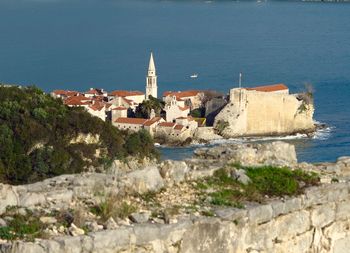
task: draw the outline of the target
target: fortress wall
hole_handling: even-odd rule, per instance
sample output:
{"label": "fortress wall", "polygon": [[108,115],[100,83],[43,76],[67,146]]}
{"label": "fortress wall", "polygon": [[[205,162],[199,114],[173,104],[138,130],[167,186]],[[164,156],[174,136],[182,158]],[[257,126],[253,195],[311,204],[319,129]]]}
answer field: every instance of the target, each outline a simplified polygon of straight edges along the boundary
{"label": "fortress wall", "polygon": [[74,237],[60,237],[50,240],[38,240],[34,242],[15,242],[11,244],[0,244],[0,253],[66,253],[81,252],[86,253],[145,252],[192,253],[196,252],[245,253],[291,253],[318,252],[347,253],[350,246],[350,197],[349,193],[350,183],[335,183],[307,189],[304,195],[296,197],[272,201],[263,205],[252,206],[245,209],[224,208],[217,211],[217,217],[190,217],[184,218],[173,224],[138,224],[134,226],[123,226],[115,230],[107,230]]}
{"label": "fortress wall", "polygon": [[295,96],[290,94],[267,92],[249,91],[242,89],[232,89],[230,94],[231,96],[230,103],[216,116],[214,127],[217,127],[219,121],[223,121],[228,122],[228,126],[222,134],[226,137],[257,135],[293,134],[297,132],[310,131],[314,130],[313,114],[314,110],[313,105],[307,105],[306,110],[300,111],[300,106],[302,105],[302,101],[297,100]]}
{"label": "fortress wall", "polygon": [[302,115],[303,113],[298,112],[298,108],[301,106],[302,102],[297,100],[295,96],[286,94],[273,93],[249,91],[247,94],[247,104],[246,108],[247,112],[247,127],[246,131],[249,135],[289,133],[311,129],[313,128],[312,112],[310,117],[306,117]]}

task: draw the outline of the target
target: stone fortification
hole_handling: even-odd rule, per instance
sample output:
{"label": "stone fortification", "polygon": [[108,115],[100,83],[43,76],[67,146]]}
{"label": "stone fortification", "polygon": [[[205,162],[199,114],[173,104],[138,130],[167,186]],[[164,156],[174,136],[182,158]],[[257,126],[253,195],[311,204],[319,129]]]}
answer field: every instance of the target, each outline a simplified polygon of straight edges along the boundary
{"label": "stone fortification", "polygon": [[250,136],[275,135],[280,135],[293,134],[301,132],[311,132],[315,130],[313,119],[314,108],[312,104],[302,99],[298,99],[297,95],[284,93],[262,92],[253,90],[239,89],[232,89],[230,93],[230,101],[215,118],[214,127],[225,137]]}
{"label": "stone fortification", "polygon": [[[182,183],[211,175],[225,164],[237,162],[248,165],[270,164],[303,168],[310,171],[318,171],[324,183],[319,186],[307,188],[300,196],[277,198],[272,198],[262,204],[250,203],[241,209],[230,207],[217,207],[213,217],[202,216],[195,212],[190,214],[181,214],[167,224],[146,220],[142,223],[119,224],[110,229],[98,229],[85,235],[65,236],[55,236],[48,239],[37,239],[33,242],[0,242],[0,253],[71,253],[75,252],[92,253],[137,252],[184,252],[188,253],[197,252],[267,253],[276,252],[322,252],[345,253],[350,247],[350,157],[341,157],[336,163],[310,164],[297,164],[294,147],[282,142],[266,144],[254,144],[228,145],[220,147],[198,149],[194,158],[184,161],[165,161],[160,164],[147,163],[146,167],[138,168],[134,163],[127,165],[116,163],[109,174],[90,173],[75,175],[65,175],[49,179],[35,184],[18,186],[0,185],[0,214],[4,212],[7,206],[16,205],[31,209],[40,207],[46,210],[56,210],[61,208],[74,207],[78,201],[93,201],[95,184],[102,185],[106,191],[121,192],[132,194],[140,194],[155,191],[177,185],[179,190],[184,187]],[[179,200],[187,197],[177,193]]]}
{"label": "stone fortification", "polygon": [[243,209],[226,208],[216,211],[217,217],[187,217],[173,224],[140,224],[133,226],[122,226],[115,230],[107,230],[76,237],[60,237],[49,240],[38,240],[34,242],[18,242],[0,245],[0,252],[7,253],[63,253],[84,252],[88,253],[140,252],[184,252],[188,253],[199,252],[244,253],[248,252],[261,253],[284,252],[282,253],[322,252],[347,253],[350,246],[350,206],[349,183],[339,183],[308,189],[302,196],[272,202],[263,205],[253,206]]}

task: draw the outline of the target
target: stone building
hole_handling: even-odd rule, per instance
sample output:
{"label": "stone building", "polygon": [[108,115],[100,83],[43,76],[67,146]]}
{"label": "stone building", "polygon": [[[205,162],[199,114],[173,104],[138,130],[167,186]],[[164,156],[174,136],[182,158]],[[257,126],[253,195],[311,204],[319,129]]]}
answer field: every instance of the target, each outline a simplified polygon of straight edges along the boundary
{"label": "stone building", "polygon": [[145,93],[144,93],[140,91],[130,91],[120,90],[117,90],[110,92],[108,95],[109,100],[113,100],[119,97],[126,99],[124,100],[132,101],[138,104],[142,103],[145,99]]}
{"label": "stone building", "polygon": [[164,110],[166,113],[166,121],[169,122],[173,122],[177,119],[176,118],[182,117],[186,117],[188,116],[190,112],[190,108],[188,107],[183,107],[178,105],[178,102],[176,96],[173,96],[171,102],[165,106]]}
{"label": "stone building", "polygon": [[171,103],[173,99],[174,95],[179,104],[184,103],[180,106],[188,106],[192,110],[199,108],[203,106],[203,100],[205,96],[204,92],[199,90],[189,90],[185,91],[167,91],[163,93],[163,101],[167,104]]}
{"label": "stone building", "polygon": [[313,118],[314,109],[313,104],[299,98],[298,94],[290,94],[287,86],[280,84],[250,88],[235,88],[230,90],[230,101],[215,118],[214,128],[220,131],[224,137],[249,136],[273,135],[290,134],[294,134],[300,132],[310,132],[315,130]]}

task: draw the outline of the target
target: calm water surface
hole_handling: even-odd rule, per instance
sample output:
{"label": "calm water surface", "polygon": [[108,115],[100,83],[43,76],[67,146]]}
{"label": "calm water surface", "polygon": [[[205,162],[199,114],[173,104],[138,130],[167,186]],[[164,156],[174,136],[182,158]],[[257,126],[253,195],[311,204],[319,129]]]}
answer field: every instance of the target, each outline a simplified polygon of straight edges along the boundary
{"label": "calm water surface", "polygon": [[[318,134],[314,139],[301,138],[288,141],[296,144],[299,160],[308,161],[332,161],[338,156],[350,154],[350,4],[335,4],[288,2],[269,2],[265,3],[221,1],[206,2],[202,1],[179,1],[87,0],[0,0],[0,81],[8,83],[36,84],[47,91],[59,88],[85,90],[93,86],[103,87],[108,90],[117,89],[144,89],[146,69],[150,50],[154,50],[159,78],[159,91],[186,89],[214,89],[226,92],[237,84],[237,76],[241,70],[244,74],[244,84],[248,86],[280,82],[286,83],[293,93],[302,90],[305,83],[311,83],[315,87],[316,107],[315,119],[332,127],[330,131]],[[181,149],[162,149],[163,156],[177,159],[191,155],[193,147]],[[199,73],[199,78],[195,80],[188,78],[194,72]]]}

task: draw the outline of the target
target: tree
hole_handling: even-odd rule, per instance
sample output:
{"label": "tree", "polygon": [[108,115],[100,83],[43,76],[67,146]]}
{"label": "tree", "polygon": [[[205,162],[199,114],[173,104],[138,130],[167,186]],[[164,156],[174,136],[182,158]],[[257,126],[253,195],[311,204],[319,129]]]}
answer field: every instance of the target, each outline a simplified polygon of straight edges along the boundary
{"label": "tree", "polygon": [[145,100],[136,108],[135,113],[135,117],[138,118],[146,118],[146,119],[150,117],[151,110],[153,109],[158,117],[164,108],[165,104],[162,100],[149,96],[149,100]]}

